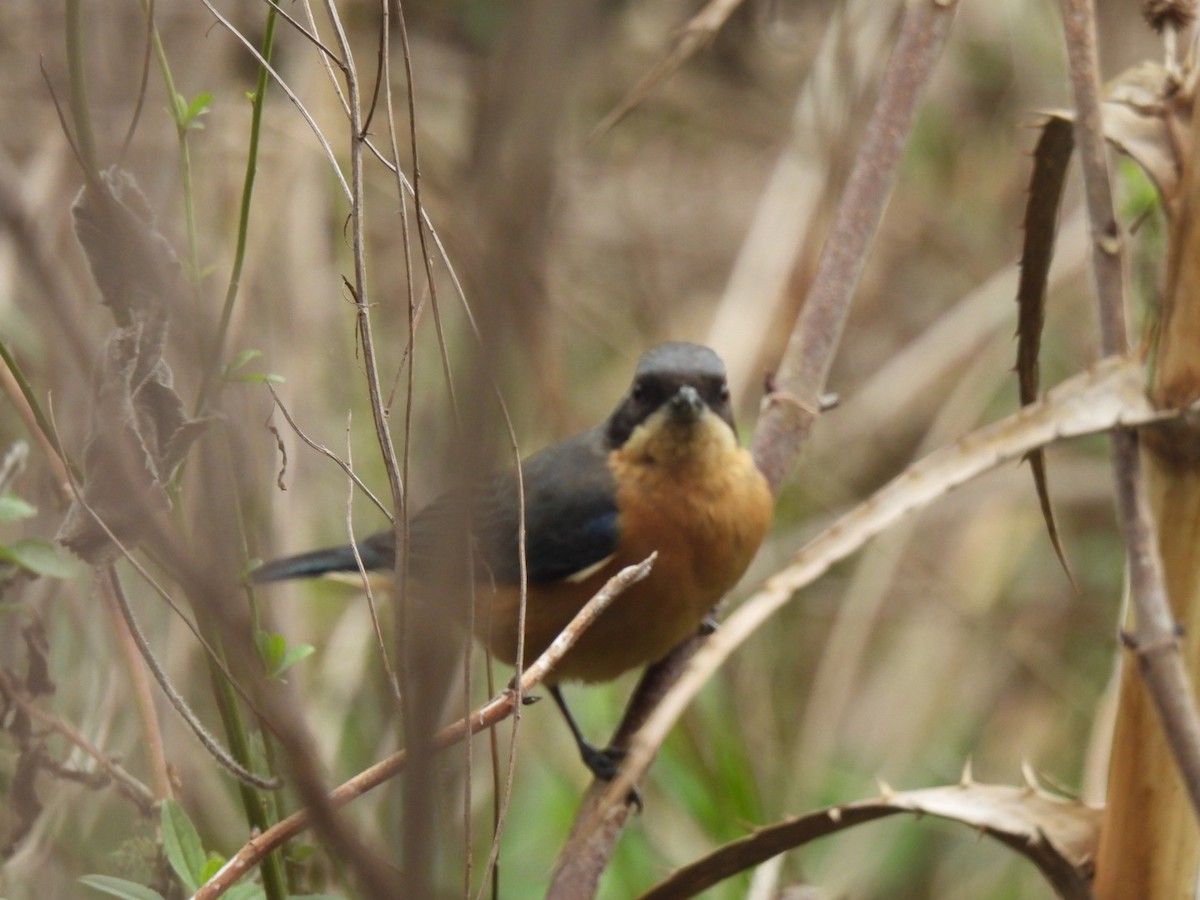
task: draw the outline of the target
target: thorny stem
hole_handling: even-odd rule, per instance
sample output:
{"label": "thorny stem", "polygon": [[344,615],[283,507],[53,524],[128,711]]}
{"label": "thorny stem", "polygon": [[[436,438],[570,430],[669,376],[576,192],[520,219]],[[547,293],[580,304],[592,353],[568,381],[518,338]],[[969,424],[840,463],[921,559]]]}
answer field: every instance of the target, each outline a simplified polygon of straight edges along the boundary
{"label": "thorny stem", "polygon": [[[1112,438],[1112,454],[1119,519],[1128,554],[1131,593],[1136,612],[1136,637],[1140,665],[1196,814],[1200,818],[1200,719],[1197,715],[1195,697],[1179,649],[1176,628],[1166,592],[1162,561],[1141,471],[1138,437],[1132,432],[1116,432]],[[1093,0],[1062,0],[1070,74],[1077,111],[1075,129],[1085,181],[1085,192],[1093,242],[1092,267],[1100,321],[1103,352],[1107,355],[1123,352],[1127,344],[1121,242],[1114,211],[1100,107],[1099,72]]]}

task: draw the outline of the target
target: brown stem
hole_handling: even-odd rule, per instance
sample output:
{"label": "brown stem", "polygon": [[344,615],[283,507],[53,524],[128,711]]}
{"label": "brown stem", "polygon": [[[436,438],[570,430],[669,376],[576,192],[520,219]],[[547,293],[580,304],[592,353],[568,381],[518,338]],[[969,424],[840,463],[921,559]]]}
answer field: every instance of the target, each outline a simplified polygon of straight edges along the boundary
{"label": "brown stem", "polygon": [[[1139,653],[1140,666],[1159,713],[1160,721],[1189,793],[1194,811],[1200,816],[1200,719],[1177,639],[1176,628],[1164,584],[1163,565],[1141,471],[1138,438],[1132,433],[1115,433],[1111,442],[1119,521],[1127,549],[1131,590],[1136,616],[1136,643],[1138,647],[1168,648],[1167,652]],[[1123,352],[1127,344],[1124,304],[1124,282],[1120,237],[1114,210],[1101,112],[1094,9],[1092,0],[1062,0],[1070,74],[1076,106],[1076,138],[1085,180],[1085,192],[1093,242],[1092,269],[1096,289],[1103,351],[1107,355]]]}

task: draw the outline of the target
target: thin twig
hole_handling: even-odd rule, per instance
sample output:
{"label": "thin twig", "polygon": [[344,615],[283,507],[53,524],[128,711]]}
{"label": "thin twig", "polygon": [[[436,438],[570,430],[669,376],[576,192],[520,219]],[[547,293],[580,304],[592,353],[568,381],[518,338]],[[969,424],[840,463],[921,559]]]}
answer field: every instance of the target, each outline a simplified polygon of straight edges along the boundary
{"label": "thin twig", "polygon": [[324,455],[340,467],[345,474],[355,485],[389,520],[393,522],[393,515],[353,470],[351,466],[327,447],[317,443],[306,434],[295,421],[287,407],[280,398],[272,385],[268,381],[267,386],[277,406],[296,435],[303,442],[312,449]]}
{"label": "thin twig", "polygon": [[[432,741],[434,749],[441,750],[493,726],[515,713],[518,691],[525,695],[543,681],[595,620],[623,592],[649,574],[658,554],[653,554],[641,563],[621,570],[598,591],[547,648],[523,673],[515,689],[506,691],[469,715],[440,731]],[[261,834],[254,836],[203,886],[194,894],[191,900],[216,900],[270,852],[308,828],[313,820],[308,810],[299,810]],[[328,799],[331,807],[338,808],[385,782],[404,769],[408,759],[407,750],[400,750],[346,782],[331,792]]]}
{"label": "thin twig", "polygon": [[[103,589],[107,580],[99,576],[106,572],[111,598],[119,610],[149,670],[172,705],[203,746],[211,752],[216,760],[245,783],[269,790],[279,790],[283,785],[279,778],[265,779],[247,770],[230,755],[210,733],[171,683],[141,630],[122,588],[114,566],[110,563],[96,570]],[[257,715],[261,717],[252,700],[231,673],[225,663],[169,595],[117,536],[96,510],[86,500],[82,488],[75,478],[71,476],[69,483],[74,501],[89,514],[119,553],[184,623],[213,663],[225,677],[230,685]],[[49,410],[51,430],[56,441],[60,440],[52,406]]]}
{"label": "thin twig", "polygon": [[313,117],[288,84],[266,60],[250,40],[243,35],[229,20],[216,9],[211,0],[202,0],[203,3],[220,23],[238,40],[242,43],[262,67],[266,69],[300,113],[313,132],[326,156],[345,196],[349,199],[351,194],[350,188],[341,170],[331,146]]}
{"label": "thin twig", "polygon": [[678,33],[674,45],[638,82],[613,109],[594,128],[590,136],[593,141],[603,136],[638,106],[662,83],[670,77],[703,47],[711,42],[732,13],[741,5],[744,0],[710,0],[703,8],[688,20]]}
{"label": "thin twig", "polygon": [[0,668],[0,692],[29,716],[62,736],[88,756],[112,779],[121,793],[134,803],[144,816],[151,816],[158,802],[154,793],[113,759],[105,754],[69,723],[41,709],[26,698],[5,672]]}
{"label": "thin twig", "polygon": [[207,729],[183,698],[174,688],[154,654],[138,623],[113,567],[109,564],[97,572],[102,591],[106,591],[118,607],[147,667],[172,706],[211,756],[240,781],[264,790],[280,790],[283,785],[282,779],[274,777],[264,777],[248,770],[237,761]]}
{"label": "thin twig", "polygon": [[[387,680],[397,704],[401,702],[399,682],[386,646],[373,587],[361,554],[353,523],[354,482],[350,480],[346,496],[346,512],[345,519],[348,539],[358,572],[361,578],[378,651],[382,662]],[[351,433],[352,416],[348,413],[346,427],[346,449],[348,466],[353,464]]]}
{"label": "thin twig", "polygon": [[118,647],[130,685],[130,690],[140,723],[153,780],[155,795],[161,799],[174,796],[166,759],[162,732],[151,688],[136,639],[131,632],[118,602],[112,592],[105,590],[103,594],[107,611],[117,637]]}

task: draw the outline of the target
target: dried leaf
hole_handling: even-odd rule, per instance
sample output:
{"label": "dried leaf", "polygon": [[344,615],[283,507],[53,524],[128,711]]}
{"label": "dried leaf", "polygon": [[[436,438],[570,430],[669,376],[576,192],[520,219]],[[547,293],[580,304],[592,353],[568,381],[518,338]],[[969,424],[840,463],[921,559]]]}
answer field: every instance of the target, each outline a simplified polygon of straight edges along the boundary
{"label": "dried leaf", "polygon": [[187,294],[176,255],[164,237],[156,230],[146,202],[130,176],[113,168],[102,174],[99,184],[86,187],[74,205],[76,231],[102,295],[118,324],[109,338],[95,377],[92,430],[84,451],[83,501],[73,504],[57,536],[62,543],[89,562],[96,562],[115,552],[105,528],[97,522],[88,506],[123,544],[136,544],[169,505],[166,486],[205,422],[188,418],[182,400],[174,390],[172,372],[162,357],[171,311]]}
{"label": "dried leaf", "polygon": [[[1017,365],[1020,401],[1023,407],[1033,403],[1038,399],[1040,342],[1045,318],[1046,287],[1052,259],[1058,217],[1070,159],[1074,148],[1073,126],[1069,121],[1051,117],[1045,124],[1034,154],[1034,169],[1029,190],[1024,222],[1024,240],[1017,297],[1018,307],[1018,342]],[[1039,448],[1026,455],[1030,464],[1041,509],[1054,550],[1072,585],[1078,590],[1057,527],[1049,494],[1044,451]]]}
{"label": "dried leaf", "polygon": [[187,297],[187,288],[178,258],[167,239],[158,231],[148,202],[131,175],[115,166],[101,173],[98,183],[83,188],[72,207],[76,236],[84,251],[104,303],[109,306],[118,325],[127,326],[137,321],[156,320],[165,328],[171,305]]}
{"label": "dried leaf", "polygon": [[1021,787],[978,784],[966,777],[961,784],[904,792],[886,790],[876,799],[838,805],[762,828],[681,869],[642,896],[642,900],[690,897],[729,877],[761,863],[774,856],[861,823],[904,812],[936,816],[965,824],[1005,843],[1033,861],[1061,898],[1091,898],[1090,884],[1102,813],[1075,800],[1064,799],[1029,785]]}
{"label": "dried leaf", "polygon": [[28,657],[27,674],[22,687],[30,697],[34,697],[53,694],[56,690],[56,686],[50,674],[48,641],[44,627],[40,622],[35,621],[23,629],[22,634],[24,638]]}
{"label": "dried leaf", "polygon": [[[1125,71],[1105,86],[1105,98],[1102,104],[1104,135],[1112,146],[1138,163],[1154,183],[1168,210],[1172,209],[1178,194],[1182,169],[1177,137],[1190,129],[1191,99],[1181,90],[1177,79],[1158,63],[1146,61]],[[1054,110],[1048,113],[1053,119],[1074,122],[1074,111]]]}

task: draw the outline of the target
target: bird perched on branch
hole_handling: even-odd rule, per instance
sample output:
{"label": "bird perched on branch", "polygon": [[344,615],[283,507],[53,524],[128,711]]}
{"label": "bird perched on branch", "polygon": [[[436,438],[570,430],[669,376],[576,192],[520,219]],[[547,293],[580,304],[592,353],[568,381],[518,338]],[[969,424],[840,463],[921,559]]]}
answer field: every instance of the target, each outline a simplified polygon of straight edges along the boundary
{"label": "bird perched on branch", "polygon": [[[618,597],[563,658],[546,682],[571,729],[585,763],[598,778],[611,779],[619,766],[620,752],[588,745],[567,708],[558,685],[563,681],[601,682],[658,660],[698,629],[706,616],[744,573],[769,528],[773,506],[770,488],[749,453],[738,444],[723,363],[710,348],[676,341],[653,348],[639,361],[631,387],[608,419],[596,427],[542,450],[522,463],[525,509],[526,661],[540,654],[613,574],[658,552],[651,574]],[[417,513],[409,524],[408,572],[415,583],[464,562],[447,549],[446,522],[457,514],[470,524],[477,635],[499,659],[511,664],[516,656],[521,573],[518,478],[509,472],[467,492],[451,491]],[[252,574],[257,583],[359,570],[353,549],[349,544],[269,562]],[[367,537],[356,545],[365,570],[393,570],[396,564],[395,532],[390,529]]]}

